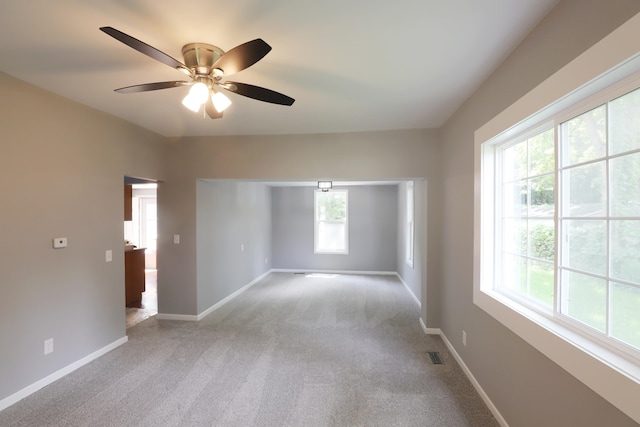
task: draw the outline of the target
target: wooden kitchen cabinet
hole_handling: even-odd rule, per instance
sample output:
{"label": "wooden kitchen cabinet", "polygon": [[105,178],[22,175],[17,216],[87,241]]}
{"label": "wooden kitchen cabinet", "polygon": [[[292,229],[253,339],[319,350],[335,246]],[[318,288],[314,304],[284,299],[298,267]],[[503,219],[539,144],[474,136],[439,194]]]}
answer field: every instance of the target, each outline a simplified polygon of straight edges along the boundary
{"label": "wooden kitchen cabinet", "polygon": [[145,248],[126,250],[125,253],[125,283],[126,305],[128,307],[141,307],[142,299],[142,294],[145,290]]}

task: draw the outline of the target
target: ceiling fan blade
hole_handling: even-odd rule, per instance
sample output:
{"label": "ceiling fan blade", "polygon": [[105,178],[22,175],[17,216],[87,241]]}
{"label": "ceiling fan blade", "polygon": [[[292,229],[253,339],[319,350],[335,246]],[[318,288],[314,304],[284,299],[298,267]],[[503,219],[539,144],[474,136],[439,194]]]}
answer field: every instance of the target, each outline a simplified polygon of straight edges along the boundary
{"label": "ceiling fan blade", "polygon": [[168,81],[166,82],[161,82],[141,84],[124,87],[116,89],[115,88],[115,92],[122,93],[133,93],[151,91],[164,89],[185,86],[192,84],[192,82],[182,81]]}
{"label": "ceiling fan blade", "polygon": [[218,68],[223,70],[225,76],[229,76],[247,68],[254,64],[265,56],[271,49],[269,45],[261,39],[255,39],[235,47],[225,53],[212,65],[212,69]]}
{"label": "ceiling fan blade", "polygon": [[117,40],[138,51],[150,57],[171,67],[190,74],[189,69],[183,64],[172,57],[149,45],[118,30],[112,27],[101,27],[100,30],[116,39]]}
{"label": "ceiling fan blade", "polygon": [[232,92],[254,99],[270,103],[291,106],[296,100],[283,94],[269,89],[248,84],[236,82],[226,82],[220,84],[220,86]]}
{"label": "ceiling fan blade", "polygon": [[216,110],[213,104],[211,97],[209,96],[205,104],[205,110],[208,116],[212,119],[222,118],[223,117],[223,113]]}

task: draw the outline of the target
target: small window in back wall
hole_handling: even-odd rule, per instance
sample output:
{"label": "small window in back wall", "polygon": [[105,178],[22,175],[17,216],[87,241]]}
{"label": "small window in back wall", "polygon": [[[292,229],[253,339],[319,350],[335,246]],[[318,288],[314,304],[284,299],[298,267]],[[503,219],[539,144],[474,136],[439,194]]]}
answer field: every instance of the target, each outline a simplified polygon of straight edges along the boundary
{"label": "small window in back wall", "polygon": [[348,190],[335,190],[327,191],[315,190],[315,253],[326,254],[348,254]]}

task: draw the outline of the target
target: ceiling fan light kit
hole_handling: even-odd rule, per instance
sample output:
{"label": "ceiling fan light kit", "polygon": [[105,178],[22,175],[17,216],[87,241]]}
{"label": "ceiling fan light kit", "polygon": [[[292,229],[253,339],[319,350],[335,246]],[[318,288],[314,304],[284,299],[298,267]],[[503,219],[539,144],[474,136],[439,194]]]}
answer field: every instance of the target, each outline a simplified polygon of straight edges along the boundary
{"label": "ceiling fan light kit", "polygon": [[212,96],[212,101],[214,106],[219,113],[222,113],[225,109],[231,105],[231,101],[227,96],[220,92],[215,92]]}
{"label": "ceiling fan light kit", "polygon": [[273,90],[238,82],[223,81],[223,78],[236,73],[254,64],[264,57],[272,48],[261,39],[256,39],[240,45],[226,52],[216,46],[205,43],[190,43],[183,46],[182,51],[184,64],[155,48],[112,27],[101,27],[100,30],[132,48],[189,76],[192,81],[176,81],[149,83],[136,85],[115,89],[117,93],[130,93],[143,92],[185,86],[191,86],[182,103],[188,109],[197,113],[203,105],[208,116],[213,119],[222,117],[222,112],[231,105],[231,100],[222,93],[216,90],[216,86],[234,93],[264,102],[289,106],[295,103],[294,99]]}
{"label": "ceiling fan light kit", "polygon": [[205,83],[199,82],[195,82],[191,87],[188,93],[183,100],[182,103],[185,107],[192,111],[196,113],[199,111],[201,106],[206,102],[209,95],[209,89]]}

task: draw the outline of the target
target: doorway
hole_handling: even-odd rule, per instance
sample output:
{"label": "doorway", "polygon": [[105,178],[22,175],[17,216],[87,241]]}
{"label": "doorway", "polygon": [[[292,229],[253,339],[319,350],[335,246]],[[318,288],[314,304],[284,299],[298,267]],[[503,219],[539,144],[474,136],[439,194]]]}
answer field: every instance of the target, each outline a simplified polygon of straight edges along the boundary
{"label": "doorway", "polygon": [[[157,265],[156,261],[157,239],[157,184],[148,182],[135,182],[131,184],[131,221],[124,221],[125,257],[125,287],[129,286],[128,280],[130,274],[141,276],[143,274],[144,279],[143,290],[134,304],[127,304],[126,313],[126,327],[128,328],[148,318],[157,314],[158,307],[157,298]],[[132,268],[138,270],[131,273]],[[137,261],[130,261],[136,257]],[[135,262],[138,265],[131,265]]]}

